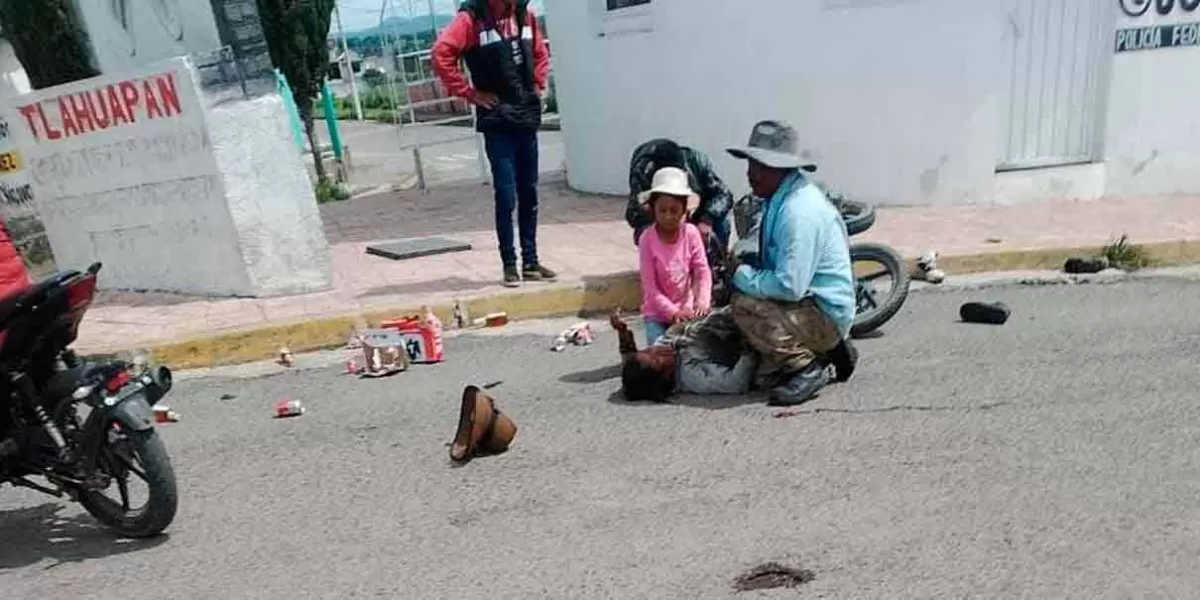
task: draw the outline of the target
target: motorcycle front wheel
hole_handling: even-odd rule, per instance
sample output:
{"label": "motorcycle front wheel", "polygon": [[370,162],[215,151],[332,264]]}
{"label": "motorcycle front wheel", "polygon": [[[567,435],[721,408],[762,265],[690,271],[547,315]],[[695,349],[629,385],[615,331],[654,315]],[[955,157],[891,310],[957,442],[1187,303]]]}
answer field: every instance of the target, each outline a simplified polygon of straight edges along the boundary
{"label": "motorcycle front wheel", "polygon": [[[175,517],[178,499],[174,472],[164,444],[155,430],[133,431],[112,429],[109,433],[109,442],[103,445],[97,463],[100,470],[112,477],[113,483],[104,490],[80,490],[79,501],[86,511],[103,524],[122,536],[130,538],[148,538],[158,535],[168,527]],[[147,492],[144,504],[134,506],[132,483],[144,485]],[[118,496],[115,500],[109,496],[114,490]]]}

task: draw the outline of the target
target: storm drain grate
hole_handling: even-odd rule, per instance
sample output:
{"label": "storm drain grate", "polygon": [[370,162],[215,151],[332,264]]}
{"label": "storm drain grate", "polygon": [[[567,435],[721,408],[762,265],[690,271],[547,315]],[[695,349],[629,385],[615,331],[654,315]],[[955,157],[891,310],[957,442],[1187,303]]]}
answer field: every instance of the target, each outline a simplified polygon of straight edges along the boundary
{"label": "storm drain grate", "polygon": [[734,587],[739,591],[748,591],[781,588],[792,588],[815,580],[815,575],[811,570],[789,568],[776,563],[767,563],[755,567],[737,578],[734,583]]}

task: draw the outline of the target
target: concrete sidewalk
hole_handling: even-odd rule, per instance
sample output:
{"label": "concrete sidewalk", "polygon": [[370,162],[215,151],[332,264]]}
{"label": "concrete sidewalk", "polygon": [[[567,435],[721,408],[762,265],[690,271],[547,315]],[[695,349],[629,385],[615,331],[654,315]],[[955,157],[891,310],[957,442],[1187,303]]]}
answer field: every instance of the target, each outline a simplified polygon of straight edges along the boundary
{"label": "concrete sidewalk", "polygon": [[[475,315],[502,309],[514,317],[546,316],[637,305],[636,252],[629,229],[622,219],[625,198],[588,195],[570,191],[561,178],[543,183],[539,245],[544,262],[562,273],[557,283],[528,284],[514,291],[499,286],[500,267],[492,224],[491,188],[477,184],[437,189],[428,194],[407,192],[366,197],[321,207],[336,269],[334,289],[321,293],[273,299],[207,299],[157,294],[103,292],[82,325],[78,350],[91,353],[142,347],[153,348],[158,358],[182,366],[207,366],[264,359],[283,343],[299,352],[343,341],[355,325],[401,315],[429,303],[445,314],[457,298]],[[934,248],[942,254],[943,268],[952,273],[1056,267],[1071,250],[1100,246],[1123,233],[1168,264],[1200,259],[1200,198],[1172,198],[1029,204],[1025,205],[881,208],[874,228],[854,240],[889,243],[909,258]],[[473,251],[396,262],[364,254],[367,243],[427,235],[445,235],[472,243]]]}

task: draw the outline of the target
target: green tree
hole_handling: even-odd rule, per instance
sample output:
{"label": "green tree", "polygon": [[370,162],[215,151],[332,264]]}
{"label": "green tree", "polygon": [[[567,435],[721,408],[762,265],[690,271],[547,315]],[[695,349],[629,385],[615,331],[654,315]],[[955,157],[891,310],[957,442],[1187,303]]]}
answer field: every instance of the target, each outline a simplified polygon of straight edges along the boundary
{"label": "green tree", "polygon": [[318,182],[325,183],[327,178],[314,130],[314,106],[322,88],[329,65],[329,58],[327,46],[332,14],[336,0],[257,0],[261,22],[273,64],[283,73],[293,91],[296,103],[312,150]]}
{"label": "green tree", "polygon": [[70,0],[0,0],[0,32],[11,44],[28,77],[32,88],[40,89],[91,77],[99,74],[93,63],[87,36]]}
{"label": "green tree", "polygon": [[388,75],[383,71],[376,68],[365,69],[362,75],[362,79],[372,90],[387,85]]}

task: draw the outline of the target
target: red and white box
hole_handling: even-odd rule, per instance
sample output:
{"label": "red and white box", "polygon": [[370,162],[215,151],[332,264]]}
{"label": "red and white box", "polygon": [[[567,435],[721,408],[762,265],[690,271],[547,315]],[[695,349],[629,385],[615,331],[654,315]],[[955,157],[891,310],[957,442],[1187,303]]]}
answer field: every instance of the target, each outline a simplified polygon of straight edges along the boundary
{"label": "red and white box", "polygon": [[416,364],[425,363],[441,363],[444,359],[444,351],[441,328],[417,316],[383,322],[380,328],[395,331],[403,337],[405,350],[408,356],[409,362]]}

